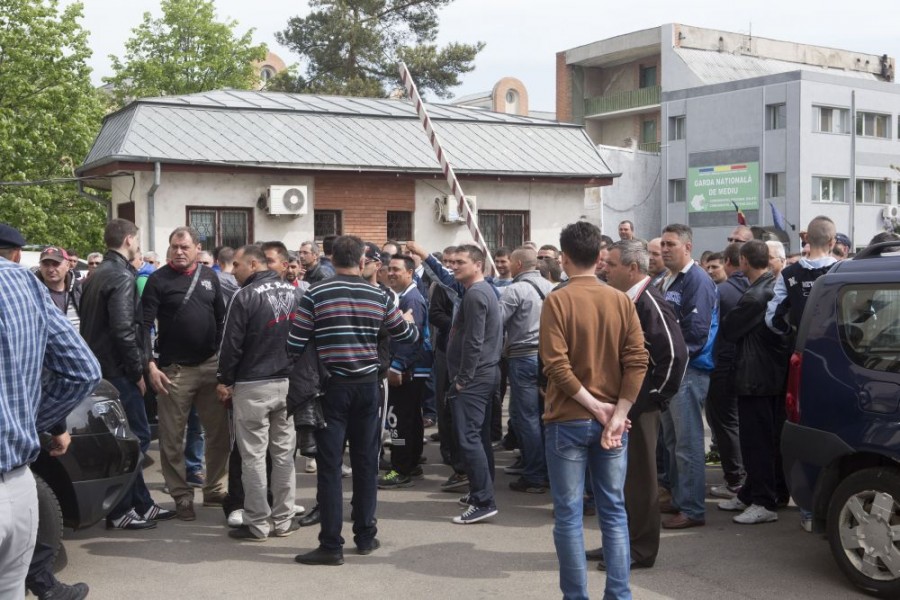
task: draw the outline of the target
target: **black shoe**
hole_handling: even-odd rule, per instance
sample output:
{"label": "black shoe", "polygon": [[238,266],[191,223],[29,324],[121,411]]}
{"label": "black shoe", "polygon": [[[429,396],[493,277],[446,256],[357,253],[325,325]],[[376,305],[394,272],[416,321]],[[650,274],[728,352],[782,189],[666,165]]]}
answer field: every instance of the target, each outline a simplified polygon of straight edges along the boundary
{"label": "black shoe", "polygon": [[454,473],[443,483],[441,485],[441,490],[450,492],[463,490],[469,486],[469,481],[467,475],[463,473]]}
{"label": "black shoe", "polygon": [[424,478],[424,472],[422,466],[418,465],[410,472],[409,477],[412,479],[420,480]]}
{"label": "black shoe", "polygon": [[[637,569],[647,569],[652,568],[654,561],[637,561],[632,559],[630,563],[630,567],[632,570]],[[599,556],[597,570],[606,572],[606,564],[602,554],[602,548],[589,552],[600,552]]]}
{"label": "black shoe", "polygon": [[377,550],[381,547],[380,541],[376,538],[373,538],[370,543],[364,546],[357,546],[357,554],[362,555],[368,555]]}
{"label": "black shoe", "polygon": [[602,547],[596,549],[590,550],[585,551],[586,561],[603,561],[603,551]]}
{"label": "black shoe", "polygon": [[88,584],[82,583],[77,583],[71,586],[58,581],[50,590],[38,595],[38,600],[81,600],[87,597],[89,590]]}
{"label": "black shoe", "polygon": [[270,537],[287,537],[300,528],[298,521],[290,520],[287,528],[283,530],[278,530],[273,527],[269,534]]}
{"label": "black shoe", "polygon": [[438,432],[434,432],[429,435],[429,437],[431,441],[438,442],[440,441],[440,435]]}
{"label": "black shoe", "polygon": [[174,519],[177,515],[176,511],[167,510],[162,508],[158,505],[154,503],[143,515],[139,515],[143,521],[162,521]]}
{"label": "black shoe", "polygon": [[547,486],[542,483],[537,484],[528,481],[523,477],[522,477],[509,483],[510,490],[526,493],[539,494],[545,493],[547,490]]}
{"label": "black shoe", "polygon": [[256,534],[246,525],[239,526],[240,527],[233,529],[228,532],[229,537],[239,540],[246,541],[262,542],[266,541],[267,537],[261,537]]}
{"label": "black shoe", "polygon": [[342,551],[327,551],[320,547],[305,554],[295,555],[295,562],[308,565],[318,565],[337,566],[345,564]]}
{"label": "black shoe", "polygon": [[302,517],[297,520],[299,527],[306,527],[316,525],[320,523],[321,519],[320,513],[318,504]]}

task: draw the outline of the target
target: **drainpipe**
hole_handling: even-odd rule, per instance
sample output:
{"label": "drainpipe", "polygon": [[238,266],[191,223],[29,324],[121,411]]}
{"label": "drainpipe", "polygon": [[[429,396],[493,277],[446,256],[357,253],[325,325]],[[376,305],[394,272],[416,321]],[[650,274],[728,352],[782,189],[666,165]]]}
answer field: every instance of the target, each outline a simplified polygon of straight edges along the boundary
{"label": "drainpipe", "polygon": [[850,181],[849,200],[850,198],[849,215],[850,224],[849,236],[853,246],[848,251],[855,252],[856,243],[855,242],[855,206],[857,201],[856,194],[856,140],[857,136],[856,129],[856,98],[855,89],[851,93],[851,109],[850,113],[851,143]]}
{"label": "drainpipe", "polygon": [[100,204],[103,205],[106,210],[107,218],[108,221],[112,219],[112,201],[88,192],[84,189],[83,181],[79,180],[77,183],[77,191],[79,195],[87,199]]}
{"label": "drainpipe", "polygon": [[161,166],[159,162],[154,162],[154,181],[147,193],[148,209],[148,232],[149,236],[148,243],[148,247],[149,251],[155,251],[155,193],[160,186],[161,174]]}

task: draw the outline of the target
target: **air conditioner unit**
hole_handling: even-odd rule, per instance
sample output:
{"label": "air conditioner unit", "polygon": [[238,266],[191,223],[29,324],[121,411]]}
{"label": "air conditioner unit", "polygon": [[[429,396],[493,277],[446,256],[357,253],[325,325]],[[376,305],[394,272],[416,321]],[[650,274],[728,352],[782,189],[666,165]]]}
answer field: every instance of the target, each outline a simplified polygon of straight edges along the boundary
{"label": "air conditioner unit", "polygon": [[900,207],[896,206],[885,206],[882,211],[882,217],[885,219],[896,219],[900,214]]}
{"label": "air conditioner unit", "polygon": [[268,195],[267,210],[269,215],[287,215],[296,216],[308,214],[309,206],[309,194],[307,185],[281,185],[277,186],[270,186],[268,190]]}
{"label": "air conditioner unit", "polygon": [[[435,198],[435,202],[434,211],[435,221],[446,224],[457,224],[465,222],[465,212],[460,213],[456,197],[452,196],[441,196]],[[466,199],[473,212],[473,216],[477,216],[477,200],[475,196],[465,196]]]}

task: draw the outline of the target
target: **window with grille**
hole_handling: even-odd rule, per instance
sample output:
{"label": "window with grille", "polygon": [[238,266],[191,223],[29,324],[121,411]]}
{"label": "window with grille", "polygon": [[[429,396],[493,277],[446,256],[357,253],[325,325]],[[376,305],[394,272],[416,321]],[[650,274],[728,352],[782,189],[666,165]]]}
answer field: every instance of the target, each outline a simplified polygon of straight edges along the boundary
{"label": "window with grille", "polygon": [[341,211],[333,210],[320,210],[316,209],[314,212],[314,239],[321,240],[330,235],[338,236],[342,235],[342,215]]}
{"label": "window with grille", "polygon": [[409,211],[387,211],[387,238],[394,241],[403,242],[413,240],[413,212]]}
{"label": "window with grille", "polygon": [[202,248],[210,251],[219,246],[228,246],[234,248],[238,248],[251,242],[252,236],[252,211],[248,209],[204,207],[187,207],[187,224],[199,231]]}
{"label": "window with grille", "polygon": [[513,249],[520,247],[530,236],[530,220],[528,211],[492,211],[478,210],[478,223],[490,252],[502,247]]}

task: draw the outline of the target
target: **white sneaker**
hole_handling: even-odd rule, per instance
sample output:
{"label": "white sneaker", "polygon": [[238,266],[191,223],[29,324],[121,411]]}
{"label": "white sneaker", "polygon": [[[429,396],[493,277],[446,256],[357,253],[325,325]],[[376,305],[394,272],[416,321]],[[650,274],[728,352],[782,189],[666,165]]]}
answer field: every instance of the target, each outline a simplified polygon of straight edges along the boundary
{"label": "white sneaker", "polygon": [[733,522],[740,524],[756,524],[774,522],[778,520],[778,516],[776,512],[771,511],[760,505],[753,504],[739,515],[733,517]]}
{"label": "white sneaker", "polygon": [[741,512],[748,508],[743,502],[741,502],[736,496],[728,500],[721,502],[717,505],[719,509],[724,511]]}
{"label": "white sneaker", "polygon": [[729,486],[724,484],[719,486],[712,486],[710,489],[710,496],[718,498],[727,499],[735,498],[741,486]]}
{"label": "white sneaker", "polygon": [[352,470],[349,466],[342,464],[341,467],[341,473],[343,478],[350,478],[352,475]]}
{"label": "white sneaker", "polygon": [[305,473],[317,473],[317,463],[315,458],[307,458],[306,460]]}
{"label": "white sneaker", "polygon": [[297,505],[295,504],[293,508],[293,516],[302,516],[305,512],[305,507],[301,505]]}
{"label": "white sneaker", "polygon": [[227,520],[227,525],[232,528],[237,528],[243,526],[243,517],[244,509],[238,509],[233,511],[228,515]]}

